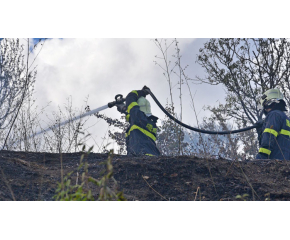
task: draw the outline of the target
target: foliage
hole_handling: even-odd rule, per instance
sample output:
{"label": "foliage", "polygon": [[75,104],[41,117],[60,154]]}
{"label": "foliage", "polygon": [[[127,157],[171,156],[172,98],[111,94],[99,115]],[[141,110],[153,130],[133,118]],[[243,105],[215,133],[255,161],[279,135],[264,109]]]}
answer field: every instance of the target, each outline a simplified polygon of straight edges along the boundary
{"label": "foliage", "polygon": [[71,185],[71,182],[70,177],[73,172],[71,172],[64,177],[63,182],[64,183],[58,183],[58,187],[56,190],[57,195],[54,196],[55,200],[58,201],[92,201],[94,200],[94,196],[93,198],[91,191],[92,190],[84,191],[83,186],[85,182],[83,182],[79,185]]}
{"label": "foliage", "polygon": [[[45,40],[31,43],[30,39],[23,39],[28,43],[20,44],[20,39],[0,39],[0,80],[1,84],[0,91],[0,107],[1,111],[0,116],[0,141],[2,148],[6,147],[8,149],[23,148],[20,146],[21,141],[25,141],[24,146],[25,150],[39,148],[36,145],[36,141],[26,142],[29,133],[30,135],[35,129],[35,123],[38,113],[33,112],[32,107],[32,97],[34,90],[34,86],[36,75],[36,67],[34,64],[36,59],[43,47]],[[37,55],[32,60],[30,56],[32,50],[36,51],[39,50]]]}
{"label": "foliage", "polygon": [[[82,135],[85,135],[85,138],[89,136],[84,134],[86,133],[89,127],[83,128],[88,120],[89,119],[81,118],[74,120],[76,117],[81,115],[85,113],[85,110],[80,110],[76,108],[73,108],[72,103],[72,99],[68,97],[67,102],[64,106],[64,108],[58,107],[58,111],[54,111],[52,114],[52,118],[47,115],[47,119],[51,120],[49,122],[49,126],[43,134],[43,145],[42,147],[52,152],[66,152],[79,151],[79,142],[83,142]],[[66,124],[62,123],[66,120]],[[87,98],[84,102],[87,103]]]}
{"label": "foliage", "polygon": [[244,194],[242,195],[237,195],[235,198],[238,200],[243,201],[247,201],[247,197],[249,197],[249,194]]}
{"label": "foliage", "polygon": [[82,171],[81,177],[81,181],[79,185],[77,181],[75,185],[71,185],[71,175],[75,172],[71,172],[66,175],[58,185],[54,199],[58,201],[93,201],[96,199],[93,195],[89,183],[91,183],[96,186],[100,187],[99,195],[97,199],[102,201],[109,200],[113,200],[124,201],[127,199],[123,196],[123,192],[118,192],[114,189],[111,189],[109,185],[112,180],[116,189],[117,184],[117,183],[113,176],[113,172],[112,159],[113,151],[110,151],[109,155],[107,160],[102,163],[100,163],[106,167],[102,174],[103,175],[99,181],[88,174],[88,163],[83,161],[88,154],[92,151],[93,147],[92,147],[85,153],[85,144],[83,147],[83,153],[80,159],[80,164],[77,170],[77,174]]}
{"label": "foliage", "polygon": [[123,192],[117,192],[116,189],[114,190],[109,187],[109,184],[111,180],[112,180],[116,188],[117,183],[113,176],[113,171],[112,160],[113,150],[111,150],[109,154],[108,159],[104,162],[100,164],[102,164],[106,166],[106,168],[103,172],[103,177],[99,180],[92,178],[94,177],[90,177],[89,176],[88,181],[93,183],[100,187],[100,190],[98,200],[103,200],[101,201],[108,200],[113,200],[124,201],[127,199],[123,196]]}
{"label": "foliage", "polygon": [[[73,173],[73,172],[68,173],[62,180],[61,183],[58,183],[58,187],[56,190],[56,195],[54,196],[55,200],[60,201],[79,201],[94,200],[91,190],[85,190],[84,188],[88,183],[88,166],[87,162],[83,162],[83,160],[87,154],[89,154],[93,148],[92,146],[88,151],[88,152],[82,154],[80,160],[80,164],[78,167],[77,172],[79,172],[83,170],[81,177],[81,182],[82,183],[78,184],[77,181],[75,185],[71,185],[71,180],[70,178]],[[83,147],[83,152],[85,149],[85,144]]]}
{"label": "foliage", "polygon": [[[83,141],[82,135],[85,135],[90,127],[85,125],[89,119],[81,118],[73,121],[74,118],[84,113],[84,111],[73,107],[71,98],[67,98],[67,103],[62,107],[58,106],[58,111],[53,111],[51,117],[46,113],[46,121],[41,120],[44,116],[45,110],[48,106],[38,109],[38,106],[35,106],[35,101],[29,96],[27,100],[20,110],[19,115],[14,124],[10,135],[7,142],[8,149],[24,151],[51,152],[63,153],[66,152],[80,151],[79,142]],[[67,124],[61,124],[66,120]],[[43,129],[43,121],[46,126]],[[38,133],[42,132],[42,134]]]}
{"label": "foliage", "polygon": [[[166,114],[165,119],[161,120],[161,124],[158,128],[158,137],[157,146],[160,151],[162,155],[175,155],[173,156],[181,155],[186,147],[187,147],[188,143],[184,142],[184,137],[185,135],[183,129],[173,121],[172,121]],[[173,114],[173,109],[172,105],[170,108],[168,105],[164,108],[171,114]]]}
{"label": "foliage", "polygon": [[19,39],[2,39],[0,42],[0,129],[4,129],[9,127],[13,120],[13,117],[19,108],[25,98],[26,99],[29,95],[29,89],[32,88],[35,81],[36,72],[35,69],[29,70],[28,62],[25,64],[24,47],[20,43]]}
{"label": "foliage", "polygon": [[[238,137],[236,134],[230,135],[220,135],[200,134],[196,132],[192,132],[186,131],[185,135],[189,146],[185,150],[186,154],[189,155],[194,154],[200,157],[204,158],[209,156],[217,158],[230,159],[234,159],[238,157],[242,157],[238,152],[240,142]],[[204,118],[199,127],[202,129],[213,131],[222,131],[227,130],[230,126],[224,122],[223,126],[218,124],[210,118]]]}
{"label": "foliage", "polygon": [[[102,119],[108,123],[108,125],[114,127],[114,129],[113,130],[109,130],[109,137],[115,141],[119,147],[118,154],[126,154],[126,140],[125,135],[126,131],[129,126],[129,123],[125,121],[125,116],[123,116],[122,115],[121,120],[117,119],[114,119],[106,116],[105,114],[95,113],[94,115],[98,118]],[[88,105],[87,107],[87,111],[90,111],[90,109]]]}
{"label": "foliage", "polygon": [[290,97],[289,93],[290,85],[289,81],[290,73],[290,43],[287,39],[261,38],[257,39],[253,38],[249,39],[245,38],[238,39],[224,38],[218,39],[210,39],[201,49],[196,61],[206,70],[207,76],[203,78],[198,77],[198,82],[203,82],[213,85],[222,84],[226,90],[226,104],[221,104],[217,107],[208,107],[213,113],[215,118],[226,119],[233,118],[243,126],[249,124],[253,124],[261,118],[261,110],[258,109],[259,99],[263,92],[271,88],[279,87],[285,97],[286,102],[290,105]]}

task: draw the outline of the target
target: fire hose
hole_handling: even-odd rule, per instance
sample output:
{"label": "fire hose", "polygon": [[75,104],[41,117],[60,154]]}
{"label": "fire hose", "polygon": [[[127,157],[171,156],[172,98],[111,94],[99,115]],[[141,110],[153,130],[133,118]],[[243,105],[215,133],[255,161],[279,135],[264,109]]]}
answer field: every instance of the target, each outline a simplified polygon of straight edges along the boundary
{"label": "fire hose", "polygon": [[172,120],[178,124],[190,130],[201,133],[209,134],[213,134],[222,135],[238,133],[247,131],[258,127],[258,124],[256,124],[252,126],[240,129],[235,130],[223,131],[210,131],[193,127],[183,123],[170,114],[161,104],[157,99],[155,96],[148,87],[144,86],[142,90],[149,94],[161,110]]}
{"label": "fire hose", "polygon": [[[196,132],[207,134],[224,135],[229,134],[233,134],[243,132],[259,127],[259,124],[257,123],[252,126],[243,128],[242,129],[223,131],[212,131],[196,128],[183,123],[170,114],[161,104],[152,92],[147,86],[145,86],[141,89],[146,93],[149,94],[161,110],[172,120],[183,127]],[[125,100],[121,94],[117,94],[115,98],[115,101],[108,104],[109,109],[110,108],[114,106],[119,106],[117,105],[122,104],[126,101]]]}

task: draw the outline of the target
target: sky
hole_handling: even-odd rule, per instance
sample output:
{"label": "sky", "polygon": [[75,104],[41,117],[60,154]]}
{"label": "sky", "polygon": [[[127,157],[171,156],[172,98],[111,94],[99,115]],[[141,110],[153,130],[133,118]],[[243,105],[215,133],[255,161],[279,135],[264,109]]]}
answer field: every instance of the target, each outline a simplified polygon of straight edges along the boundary
{"label": "sky", "polygon": [[[58,107],[64,108],[68,98],[72,99],[72,106],[82,110],[86,107],[85,100],[87,99],[91,110],[102,106],[114,100],[116,94],[121,94],[125,97],[131,90],[140,90],[146,84],[151,90],[164,107],[170,99],[169,86],[161,68],[155,61],[164,66],[163,60],[155,57],[161,57],[161,52],[154,43],[154,39],[146,38],[68,38],[56,39],[47,39],[42,47],[40,46],[32,52],[30,57],[31,61],[36,57],[37,74],[35,86],[35,93],[36,105],[43,107],[49,103],[49,107],[45,108],[45,115],[52,116],[53,111],[57,111]],[[205,84],[195,84],[191,81],[189,85],[194,96],[194,101],[199,120],[211,114],[201,109],[206,105],[215,105],[219,102],[223,102],[224,92],[221,86],[212,86]],[[199,50],[208,39],[181,38],[177,39],[181,50],[181,63],[183,67],[189,65],[186,70],[187,75],[192,78],[205,76],[205,72],[196,62],[196,56]],[[195,116],[191,106],[190,94],[185,83],[182,87],[182,94],[183,122],[196,127]],[[88,131],[100,144],[108,129],[108,125],[103,121],[91,116],[85,127],[95,126]],[[178,79],[172,74],[174,102],[178,114],[180,112]],[[147,98],[151,104],[153,114],[161,119],[165,116],[149,95]],[[115,107],[101,112],[112,118],[121,118],[120,114]],[[173,66],[174,45],[169,48],[168,59],[172,61],[171,66]],[[49,123],[47,117],[43,116],[43,127]],[[171,43],[173,39],[167,39],[166,42]]]}

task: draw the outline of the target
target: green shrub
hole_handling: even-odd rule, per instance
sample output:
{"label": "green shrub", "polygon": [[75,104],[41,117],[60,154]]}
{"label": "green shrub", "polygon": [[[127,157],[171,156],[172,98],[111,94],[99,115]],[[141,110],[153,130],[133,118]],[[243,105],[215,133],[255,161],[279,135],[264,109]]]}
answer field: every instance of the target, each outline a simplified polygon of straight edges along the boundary
{"label": "green shrub", "polygon": [[[88,172],[88,165],[86,161],[83,161],[85,157],[92,151],[93,146],[85,153],[85,146],[83,146],[83,153],[80,159],[80,164],[76,172],[82,172],[80,185],[77,183],[74,185],[71,184],[71,175],[75,172],[71,172],[66,175],[58,185],[54,199],[58,201],[94,201],[95,199],[89,186],[89,182],[99,187],[100,189],[98,199],[103,201],[110,200],[124,201],[127,199],[123,196],[123,192],[117,192],[115,188],[117,186],[117,182],[113,176],[113,167],[112,162],[113,150],[110,151],[108,158],[100,165],[105,165],[105,169],[101,173],[102,177],[98,180],[90,176]],[[109,188],[109,182],[113,182],[114,189]]]}

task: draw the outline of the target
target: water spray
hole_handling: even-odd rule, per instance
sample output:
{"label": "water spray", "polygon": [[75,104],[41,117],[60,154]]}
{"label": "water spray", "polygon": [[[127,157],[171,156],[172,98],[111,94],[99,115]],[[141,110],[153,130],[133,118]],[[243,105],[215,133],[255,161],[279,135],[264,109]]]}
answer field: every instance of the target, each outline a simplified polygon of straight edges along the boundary
{"label": "water spray", "polygon": [[[119,94],[115,96],[115,101],[109,103],[103,106],[87,112],[78,116],[75,117],[71,119],[69,119],[58,124],[57,125],[56,127],[59,127],[64,125],[70,122],[72,122],[90,115],[98,113],[108,108],[112,108],[112,107],[125,102],[125,100],[121,94]],[[32,137],[36,136],[48,131],[53,130],[53,127],[49,127],[34,134],[28,137],[28,139]]]}
{"label": "water spray", "polygon": [[[75,117],[71,119],[68,119],[60,123],[53,127],[49,127],[34,134],[26,138],[27,140],[38,135],[42,134],[42,133],[50,131],[57,127],[59,127],[65,125],[70,122],[72,122],[90,115],[98,113],[108,108],[111,108],[119,104],[121,104],[125,102],[125,100],[121,94],[119,94],[115,96],[115,101],[109,103],[105,105],[80,115]],[[15,142],[18,143],[22,140]],[[2,148],[3,151],[4,147],[4,145]]]}

